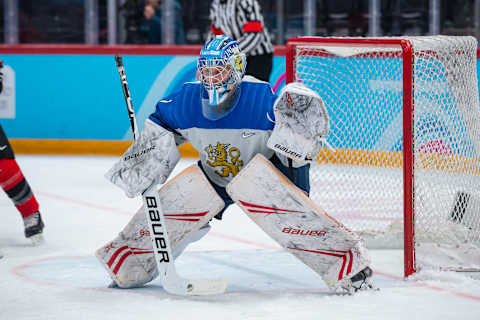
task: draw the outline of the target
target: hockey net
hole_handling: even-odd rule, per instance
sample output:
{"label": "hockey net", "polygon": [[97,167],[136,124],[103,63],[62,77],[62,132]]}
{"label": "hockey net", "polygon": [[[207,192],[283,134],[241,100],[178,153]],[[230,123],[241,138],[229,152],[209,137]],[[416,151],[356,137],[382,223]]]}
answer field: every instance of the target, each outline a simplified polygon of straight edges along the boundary
{"label": "hockey net", "polygon": [[300,81],[318,92],[325,102],[331,118],[331,130],[327,140],[335,148],[334,152],[325,147],[319,155],[317,163],[311,169],[311,198],[350,229],[362,234],[370,248],[403,248],[405,253],[405,277],[422,268],[429,268],[466,271],[480,271],[480,112],[476,65],[477,41],[471,37],[436,37],[379,38],[292,38],[287,45],[287,81]]}

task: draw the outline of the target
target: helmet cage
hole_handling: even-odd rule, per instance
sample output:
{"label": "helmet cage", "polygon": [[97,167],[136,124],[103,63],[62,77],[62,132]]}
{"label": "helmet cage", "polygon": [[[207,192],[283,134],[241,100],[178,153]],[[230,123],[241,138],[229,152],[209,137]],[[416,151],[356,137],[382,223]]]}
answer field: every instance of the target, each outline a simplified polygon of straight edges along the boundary
{"label": "helmet cage", "polygon": [[224,35],[220,35],[207,43],[200,52],[200,56],[197,61],[197,65],[198,77],[201,82],[203,87],[208,94],[209,105],[214,106],[218,106],[230,100],[229,97],[235,92],[241,81],[245,73],[246,63],[246,56],[240,50],[238,43]]}
{"label": "helmet cage", "polygon": [[229,90],[240,82],[243,77],[245,70],[245,57],[243,53],[238,53],[238,54],[231,56],[227,59],[210,57],[200,57],[198,60],[198,68],[201,82],[207,90],[214,88],[220,89],[225,86],[225,90]]}
{"label": "helmet cage", "polygon": [[231,73],[233,73],[230,65],[222,59],[215,58],[211,59],[203,58],[199,60],[199,65],[200,79],[206,89],[219,88],[223,87],[225,85],[227,86],[236,82],[236,75]]}

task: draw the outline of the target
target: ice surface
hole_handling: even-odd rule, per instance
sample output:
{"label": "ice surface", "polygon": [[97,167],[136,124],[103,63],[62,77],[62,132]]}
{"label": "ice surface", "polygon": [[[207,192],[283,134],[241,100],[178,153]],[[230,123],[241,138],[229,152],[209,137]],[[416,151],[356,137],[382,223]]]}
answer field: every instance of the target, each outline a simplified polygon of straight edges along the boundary
{"label": "ice surface", "polygon": [[[480,280],[474,280],[464,274],[429,272],[420,273],[405,281],[402,276],[403,268],[403,253],[399,250],[372,250],[374,279],[381,291],[360,293],[353,296],[338,296],[330,293],[320,278],[292,256],[284,252],[235,206],[225,212],[223,221],[213,221],[211,232],[201,241],[190,246],[176,263],[179,272],[182,276],[194,278],[210,278],[225,277],[230,280],[226,294],[207,297],[182,297],[169,295],[162,288],[158,279],[141,289],[108,289],[109,278],[92,253],[113,238],[140,206],[141,199],[127,199],[121,191],[104,179],[103,175],[116,159],[110,157],[20,156],[16,157],[39,201],[46,226],[44,233],[46,244],[34,248],[23,236],[23,226],[20,216],[4,193],[0,193],[0,251],[5,255],[0,261],[0,320],[49,319],[117,319],[180,319],[205,318],[210,320],[259,319],[402,319],[476,319],[480,319]],[[193,160],[182,160],[175,172],[190,164]]]}

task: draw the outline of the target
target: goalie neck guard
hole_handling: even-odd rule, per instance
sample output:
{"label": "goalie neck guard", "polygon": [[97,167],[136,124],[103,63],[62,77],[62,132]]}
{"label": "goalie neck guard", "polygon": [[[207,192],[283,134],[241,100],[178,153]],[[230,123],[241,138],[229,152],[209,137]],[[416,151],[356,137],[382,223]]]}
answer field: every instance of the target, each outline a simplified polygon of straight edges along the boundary
{"label": "goalie neck guard", "polygon": [[198,71],[202,84],[202,110],[205,117],[211,120],[216,120],[221,118],[228,114],[235,104],[239,95],[239,86],[245,73],[246,61],[245,54],[241,53],[237,42],[223,35],[220,35],[205,44],[201,51],[197,65]]}

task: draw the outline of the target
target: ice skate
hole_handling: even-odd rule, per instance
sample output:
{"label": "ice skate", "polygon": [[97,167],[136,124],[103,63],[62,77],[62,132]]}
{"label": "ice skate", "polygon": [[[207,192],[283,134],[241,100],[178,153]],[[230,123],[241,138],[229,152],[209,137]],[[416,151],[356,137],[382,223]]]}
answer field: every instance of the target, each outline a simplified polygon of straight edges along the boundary
{"label": "ice skate", "polygon": [[341,282],[339,286],[337,287],[336,292],[343,294],[347,294],[351,295],[359,291],[374,290],[379,290],[373,283],[371,278],[373,273],[371,268],[367,267],[362,270],[352,277]]}
{"label": "ice skate", "polygon": [[42,234],[44,226],[41,216],[39,211],[23,219],[25,227],[25,237],[31,240],[33,245],[39,245],[44,242],[43,234]]}

